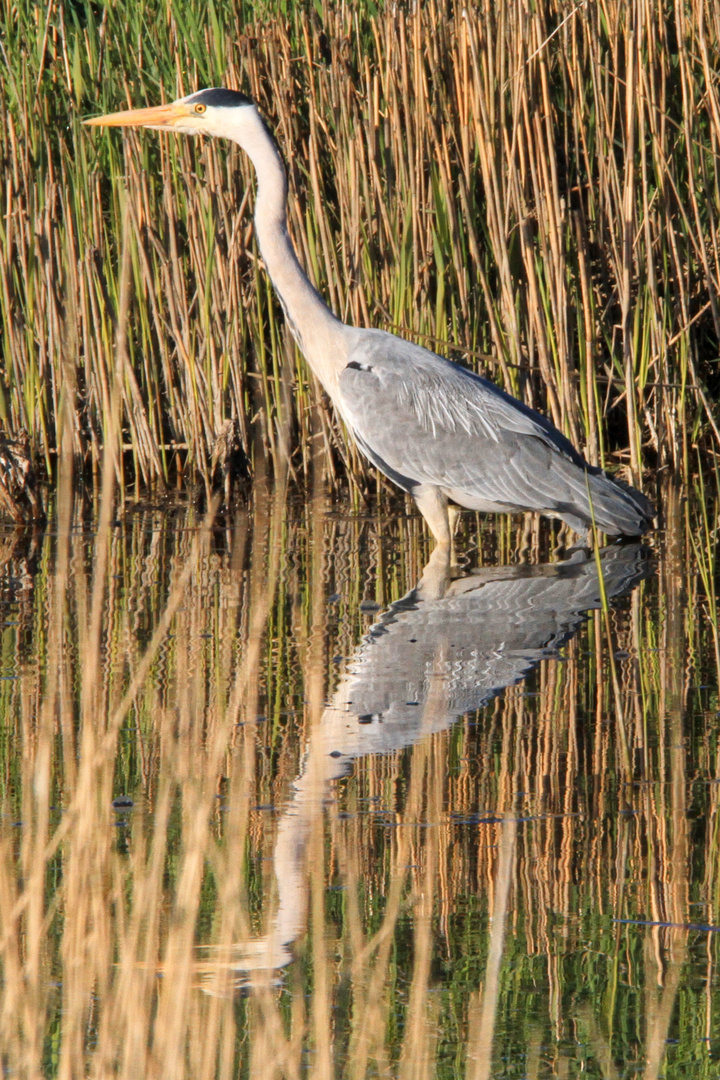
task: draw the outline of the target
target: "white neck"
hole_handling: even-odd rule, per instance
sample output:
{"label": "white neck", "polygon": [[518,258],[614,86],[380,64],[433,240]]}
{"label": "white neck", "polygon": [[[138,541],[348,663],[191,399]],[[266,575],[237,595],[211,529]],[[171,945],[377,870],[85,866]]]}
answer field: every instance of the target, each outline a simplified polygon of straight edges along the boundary
{"label": "white neck", "polygon": [[242,124],[229,135],[245,150],[254,165],[257,177],[257,193],[255,215],[256,237],[270,278],[284,309],[290,328],[315,375],[332,398],[336,400],[338,375],[345,365],[347,328],[329,309],[302,269],[288,234],[286,213],[287,183],[285,167],[272,139],[255,108],[243,110]]}

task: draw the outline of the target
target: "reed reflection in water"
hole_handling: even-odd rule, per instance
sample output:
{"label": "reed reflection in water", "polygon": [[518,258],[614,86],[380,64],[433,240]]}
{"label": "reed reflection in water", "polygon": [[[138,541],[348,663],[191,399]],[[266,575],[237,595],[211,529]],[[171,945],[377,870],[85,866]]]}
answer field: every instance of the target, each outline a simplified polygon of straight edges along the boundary
{"label": "reed reflection in water", "polygon": [[[29,550],[8,547],[3,584],[3,741],[0,907],[3,976],[0,1027],[3,1069],[21,1076],[440,1076],[647,1075],[713,1075],[717,1065],[715,934],[718,881],[715,646],[684,520],[668,493],[668,531],[658,546],[656,575],[642,548],[610,548],[602,554],[606,592],[619,606],[602,612],[595,561],[577,554],[551,563],[550,539],[539,532],[519,566],[494,566],[495,536],[481,543],[480,572],[449,584],[426,561],[419,522],[401,516],[379,523],[260,498],[227,529],[207,530],[189,511],[141,510],[102,537],[74,518]],[[108,546],[103,580],[92,579],[100,543]],[[118,795],[132,797],[134,810],[113,809]],[[521,525],[506,546],[522,551]]]}

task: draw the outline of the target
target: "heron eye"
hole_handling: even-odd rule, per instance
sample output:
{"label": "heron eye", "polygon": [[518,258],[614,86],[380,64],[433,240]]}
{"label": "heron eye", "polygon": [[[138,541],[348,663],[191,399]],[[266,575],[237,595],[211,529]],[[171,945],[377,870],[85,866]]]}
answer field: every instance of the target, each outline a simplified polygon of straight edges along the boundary
{"label": "heron eye", "polygon": [[207,105],[201,103],[197,103],[194,107],[195,114],[202,114],[206,112]]}

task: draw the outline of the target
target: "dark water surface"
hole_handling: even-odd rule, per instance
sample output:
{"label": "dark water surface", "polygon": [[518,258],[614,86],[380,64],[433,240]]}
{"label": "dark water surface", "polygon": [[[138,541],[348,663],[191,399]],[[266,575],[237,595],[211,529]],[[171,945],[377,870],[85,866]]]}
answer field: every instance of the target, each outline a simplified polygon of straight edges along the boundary
{"label": "dark water surface", "polygon": [[665,528],[643,545],[614,546],[600,553],[606,609],[594,556],[557,548],[557,534],[533,522],[467,520],[461,540],[469,574],[449,583],[435,568],[419,521],[402,515],[364,518],[320,501],[308,507],[256,494],[254,505],[207,531],[197,513],[182,507],[138,507],[101,531],[78,516],[35,537],[0,536],[1,699],[0,908],[1,950],[0,1065],[7,1076],[238,1077],[720,1077],[718,942],[720,923],[718,644],[714,590],[716,513],[665,499]]}

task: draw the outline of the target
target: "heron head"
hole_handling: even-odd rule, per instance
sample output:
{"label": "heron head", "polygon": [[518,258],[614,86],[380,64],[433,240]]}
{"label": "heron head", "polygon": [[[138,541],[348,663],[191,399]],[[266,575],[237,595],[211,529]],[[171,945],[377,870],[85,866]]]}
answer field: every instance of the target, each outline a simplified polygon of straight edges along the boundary
{"label": "heron head", "polygon": [[222,88],[209,88],[197,92],[171,103],[147,108],[122,111],[88,119],[83,123],[90,126],[127,127],[144,127],[187,134],[204,134],[229,137],[238,141],[243,125],[249,121],[255,124],[258,114],[253,100],[238,91]]}

